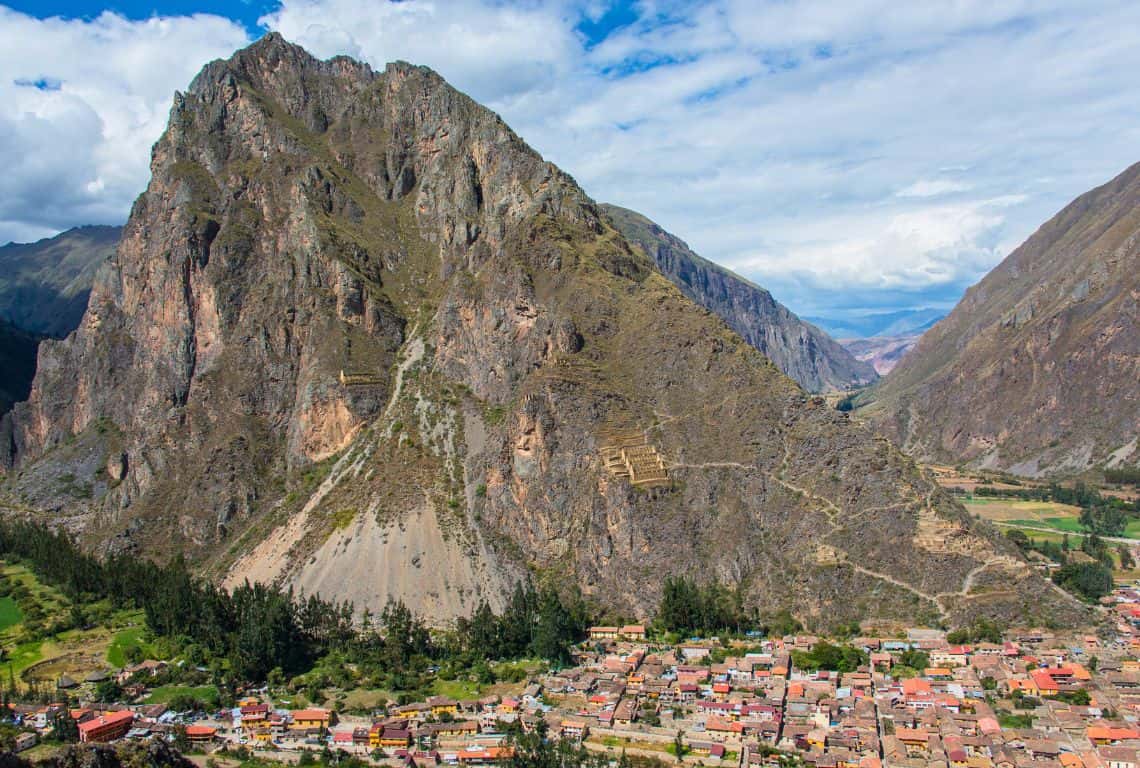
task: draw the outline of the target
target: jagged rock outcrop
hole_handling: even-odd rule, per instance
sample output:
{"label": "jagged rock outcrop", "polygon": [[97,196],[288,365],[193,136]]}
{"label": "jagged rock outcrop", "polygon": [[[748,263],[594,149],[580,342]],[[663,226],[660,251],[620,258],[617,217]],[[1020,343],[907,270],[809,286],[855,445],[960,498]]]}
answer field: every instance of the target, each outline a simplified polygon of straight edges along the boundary
{"label": "jagged rock outcrop", "polygon": [[164,740],[153,738],[144,740],[122,741],[115,744],[78,744],[66,745],[48,757],[39,759],[33,762],[13,753],[0,753],[0,768],[31,768],[35,766],[42,768],[135,768],[143,766],[150,768],[192,768],[195,764],[175,750]]}
{"label": "jagged rock outcrop", "polygon": [[915,457],[960,463],[1032,476],[1079,473],[1096,466],[1140,465],[1140,173],[1139,163],[1106,184],[1078,198],[1037,231],[967,293],[951,314],[925,333],[894,371],[861,399],[867,404],[861,412]]}
{"label": "jagged rock outcrop", "polygon": [[[642,615],[656,604],[664,576],[678,573],[735,584],[764,612],[788,606],[814,627],[861,617],[963,620],[976,613],[1065,622],[1081,617],[1080,607],[1035,575],[1002,538],[979,525],[891,445],[803,391],[717,318],[690,301],[620,234],[572,179],[530,149],[498,118],[425,69],[397,62],[379,73],[344,57],[322,62],[273,34],[228,60],[211,63],[175,101],[168,130],[154,147],[151,184],[135,205],[116,256],[101,270],[81,327],[67,341],[48,343],[29,399],[7,419],[8,496],[70,525],[94,545],[151,553],[185,549],[221,581],[275,580],[375,607],[392,594],[439,620],[468,611],[482,598],[497,604],[507,585],[527,572],[573,584],[612,609]],[[668,476],[636,487],[630,480],[650,462]],[[621,464],[606,465],[618,434],[628,447]]]}
{"label": "jagged rock outcrop", "polygon": [[601,206],[617,229],[630,242],[643,248],[661,270],[687,297],[720,317],[747,342],[765,354],[783,372],[810,392],[829,392],[846,390],[868,384],[879,378],[871,364],[860,361],[820,329],[802,320],[774,299],[768,291],[696,254],[681,240],[642,215],[630,210],[609,204]]}

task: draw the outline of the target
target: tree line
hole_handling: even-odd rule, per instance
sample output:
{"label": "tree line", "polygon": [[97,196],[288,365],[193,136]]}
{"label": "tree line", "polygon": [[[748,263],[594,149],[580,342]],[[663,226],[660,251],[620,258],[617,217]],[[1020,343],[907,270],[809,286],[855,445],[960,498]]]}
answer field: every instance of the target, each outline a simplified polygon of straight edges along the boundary
{"label": "tree line", "polygon": [[195,661],[211,662],[233,682],[261,682],[273,675],[296,675],[309,671],[318,660],[330,655],[395,676],[422,671],[432,661],[449,661],[461,665],[535,655],[558,663],[569,660],[569,648],[583,637],[588,620],[581,597],[562,598],[554,588],[536,589],[530,585],[516,587],[501,617],[483,603],[470,619],[460,619],[454,632],[434,637],[423,620],[401,602],[390,602],[377,617],[366,611],[358,623],[353,604],[332,602],[261,584],[244,584],[229,592],[191,574],[181,555],[164,565],[124,554],[100,559],[82,550],[68,535],[28,521],[0,521],[0,557],[20,560],[43,581],[57,588],[74,604],[89,604],[107,599],[116,608],[142,608],[148,629],[158,637],[170,638]]}
{"label": "tree line", "polygon": [[733,589],[716,582],[700,583],[686,576],[666,577],[656,619],[658,626],[665,631],[680,634],[712,635],[717,634],[742,634],[753,632],[783,636],[801,631],[804,626],[785,609],[762,617],[757,608],[745,608],[744,593],[740,588]]}
{"label": "tree line", "polygon": [[[1037,552],[1062,566],[1051,573],[1051,579],[1061,587],[1088,601],[1094,601],[1111,592],[1114,585],[1112,571],[1114,566],[1113,549],[1106,541],[1094,532],[1082,538],[1079,547],[1074,549],[1066,533],[1061,542],[1031,539],[1024,531],[1017,529],[1006,530],[1006,536],[1024,552]],[[1134,565],[1131,553],[1126,545],[1121,544],[1114,548],[1124,568]],[[1074,551],[1082,552],[1091,559],[1070,557]]]}
{"label": "tree line", "polygon": [[583,637],[589,625],[588,609],[576,590],[566,599],[550,586],[538,591],[529,585],[516,585],[501,615],[497,615],[485,601],[481,603],[470,618],[459,618],[456,627],[456,646],[453,650],[452,656],[463,655],[470,660],[536,657],[559,663],[570,663],[570,648]]}
{"label": "tree line", "polygon": [[1128,466],[1114,469],[1106,469],[1104,473],[1106,483],[1125,485],[1140,485],[1140,467],[1129,468]]}

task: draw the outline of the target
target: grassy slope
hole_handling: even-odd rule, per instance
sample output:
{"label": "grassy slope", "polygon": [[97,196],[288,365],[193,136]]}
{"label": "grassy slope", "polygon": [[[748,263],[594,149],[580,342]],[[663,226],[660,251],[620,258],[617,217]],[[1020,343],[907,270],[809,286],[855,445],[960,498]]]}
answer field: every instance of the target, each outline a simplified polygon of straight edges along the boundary
{"label": "grassy slope", "polygon": [[15,600],[9,596],[0,598],[0,632],[23,622],[23,615]]}
{"label": "grassy slope", "polygon": [[[110,611],[109,607],[101,603],[87,606],[91,612],[105,617],[90,628],[65,630],[53,636],[33,635],[24,624],[24,618],[15,602],[8,609],[8,597],[0,600],[0,645],[5,651],[5,667],[10,666],[14,675],[20,680],[26,674],[42,680],[55,679],[62,673],[80,677],[95,669],[123,665],[125,649],[131,645],[138,645],[146,655],[153,655],[153,649],[147,644],[142,611]],[[22,565],[4,564],[0,571],[10,583],[26,587],[45,616],[43,624],[48,626],[70,608],[70,602],[59,591],[41,582]],[[11,621],[19,611],[19,620]]]}

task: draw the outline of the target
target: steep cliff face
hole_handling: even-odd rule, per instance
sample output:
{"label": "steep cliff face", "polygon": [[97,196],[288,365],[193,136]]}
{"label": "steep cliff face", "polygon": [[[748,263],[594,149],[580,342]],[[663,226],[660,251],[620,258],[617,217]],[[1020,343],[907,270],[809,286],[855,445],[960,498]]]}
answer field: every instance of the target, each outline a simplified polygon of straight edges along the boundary
{"label": "steep cliff face", "polygon": [[769,610],[788,605],[812,625],[876,616],[962,619],[976,613],[1069,621],[1080,609],[1038,579],[1008,546],[975,523],[893,447],[801,390],[715,317],[691,302],[627,241],[570,178],[533,152],[498,119],[425,69],[395,63],[380,74],[346,58],[320,62],[273,34],[228,60],[209,64],[172,109],[169,129],[153,150],[153,181],[136,204],[115,258],[101,271],[80,329],[66,341],[48,344],[30,396],[6,421],[9,498],[64,520],[96,546],[187,550],[222,581],[275,580],[375,607],[392,594],[441,620],[469,610],[524,574],[555,575],[615,609],[643,613],[656,604],[663,576],[675,573],[739,584],[750,602]]}
{"label": "steep cliff face", "polygon": [[968,292],[951,314],[928,331],[885,380],[866,396],[864,413],[915,457],[973,464],[1032,476],[1077,473],[1092,467],[1140,464],[1140,189],[1140,164],[1136,164],[1109,183],[1078,198],[1048,222]]}
{"label": "steep cliff face", "polygon": [[809,392],[829,392],[846,390],[871,383],[879,377],[870,363],[859,361],[842,346],[818,328],[802,320],[778,302],[765,290],[694,253],[687,244],[642,215],[630,210],[609,204],[601,206],[615,226],[629,242],[640,246],[655,262],[657,266],[687,297],[720,317],[747,342],[765,354],[779,369]]}

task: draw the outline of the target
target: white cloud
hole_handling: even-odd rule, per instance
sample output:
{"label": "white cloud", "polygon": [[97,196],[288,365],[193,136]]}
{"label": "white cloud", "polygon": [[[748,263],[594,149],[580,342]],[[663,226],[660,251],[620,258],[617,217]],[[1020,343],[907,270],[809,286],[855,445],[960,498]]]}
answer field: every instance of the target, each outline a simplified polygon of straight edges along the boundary
{"label": "white cloud", "polygon": [[547,90],[568,76],[581,57],[581,45],[568,19],[571,11],[557,4],[531,3],[510,4],[475,0],[412,0],[408,2],[361,3],[357,0],[292,0],[260,21],[323,58],[343,52],[380,67],[396,58],[434,67],[455,85],[488,102],[524,93]]}
{"label": "white cloud", "polygon": [[142,191],[148,178],[150,147],[164,129],[174,90],[184,89],[200,67],[209,59],[225,56],[247,41],[245,32],[235,23],[212,15],[130,21],[108,12],[90,20],[36,19],[0,6],[0,73],[0,153],[6,172],[0,175],[0,241],[34,239],[77,224],[122,222],[132,200]]}
{"label": "white cloud", "polygon": [[969,191],[972,187],[968,183],[943,179],[923,179],[917,181],[896,193],[897,197],[905,197],[920,198],[941,196],[957,192]]}
{"label": "white cloud", "polygon": [[[323,57],[344,52],[379,66],[397,57],[430,66],[499,113],[531,144],[575,176],[594,197],[639,209],[682,237],[705,256],[739,269],[805,312],[857,302],[918,305],[951,300],[1068,200],[1140,159],[1140,48],[1134,44],[1140,6],[1130,0],[962,0],[899,3],[888,0],[638,0],[634,21],[591,46],[575,29],[583,17],[597,22],[612,4],[603,0],[414,0],[366,4],[351,0],[286,0],[262,22]],[[165,117],[171,89],[185,85],[202,62],[241,43],[241,31],[217,19],[169,20],[166,38],[153,25],[105,17],[90,23],[27,22],[26,39],[48,33],[32,50],[0,52],[0,69],[31,82],[48,76],[63,81],[59,92],[0,82],[0,94],[9,104],[0,118],[0,148],[27,147],[42,156],[18,156],[21,184],[0,183],[0,234],[23,211],[21,225],[64,226],[63,216],[124,214],[130,198],[145,184],[146,151]],[[71,45],[99,62],[90,77],[65,53]],[[40,211],[56,205],[59,215],[30,214],[33,200]],[[171,51],[172,73],[154,63]],[[6,33],[13,13],[0,14],[0,33]]]}

